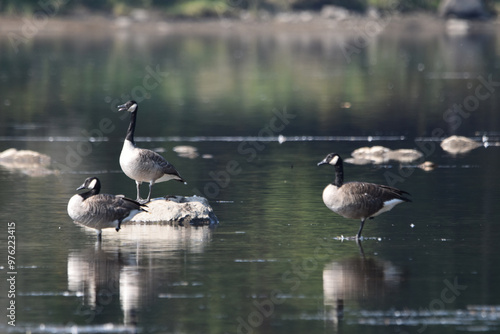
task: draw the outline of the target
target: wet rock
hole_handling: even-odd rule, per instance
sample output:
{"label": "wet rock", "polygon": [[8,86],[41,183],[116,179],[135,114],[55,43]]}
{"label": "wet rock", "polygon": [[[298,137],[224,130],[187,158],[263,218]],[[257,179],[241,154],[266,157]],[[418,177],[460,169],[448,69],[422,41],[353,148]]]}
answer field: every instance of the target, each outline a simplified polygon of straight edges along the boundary
{"label": "wet rock", "polygon": [[440,5],[438,10],[440,17],[453,17],[466,19],[483,18],[487,18],[489,14],[481,0],[443,0]]}
{"label": "wet rock", "polygon": [[10,148],[0,153],[0,165],[12,171],[18,171],[30,176],[41,176],[53,174],[57,171],[47,168],[51,165],[51,160],[50,156],[35,151],[27,150],[18,150],[14,148]]}
{"label": "wet rock", "polygon": [[397,150],[391,150],[386,154],[386,158],[389,160],[394,160],[407,163],[415,161],[423,157],[422,153],[414,149],[399,149]]}
{"label": "wet rock", "polygon": [[206,198],[197,196],[188,197],[180,196],[170,196],[166,198],[160,198],[154,199],[147,204],[147,212],[142,212],[136,215],[129,223],[154,223],[161,222],[176,223],[182,225],[188,224],[195,225],[206,225],[217,224],[218,222],[217,218],[214,213]]}
{"label": "wet rock", "polygon": [[373,161],[371,162],[375,163],[382,163],[387,160],[385,160],[385,154],[391,150],[387,148],[382,146],[375,146],[371,147],[362,147],[357,149],[351,153],[352,157],[358,160],[360,159]]}
{"label": "wet rock", "polygon": [[442,141],[441,144],[442,149],[452,154],[459,154],[466,153],[483,145],[482,144],[471,139],[466,137],[460,136],[455,136],[455,135],[447,138]]}
{"label": "wet rock", "polygon": [[387,162],[391,160],[407,163],[415,161],[423,157],[422,153],[416,150],[412,149],[404,149],[392,150],[388,148],[381,146],[375,146],[371,147],[364,147],[354,150],[351,155],[354,159],[354,163],[359,164],[366,164],[367,160],[373,162],[371,163],[379,164]]}

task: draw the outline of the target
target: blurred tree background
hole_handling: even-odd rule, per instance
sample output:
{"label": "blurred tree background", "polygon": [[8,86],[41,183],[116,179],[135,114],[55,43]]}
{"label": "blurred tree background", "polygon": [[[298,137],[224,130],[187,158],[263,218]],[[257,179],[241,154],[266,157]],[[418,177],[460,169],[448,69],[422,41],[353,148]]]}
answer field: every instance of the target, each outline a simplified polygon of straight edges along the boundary
{"label": "blurred tree background", "polygon": [[[100,13],[114,15],[124,15],[134,8],[140,8],[157,11],[167,16],[178,17],[207,17],[219,15],[223,13],[234,13],[238,10],[258,11],[263,10],[273,13],[283,11],[306,10],[319,10],[326,5],[332,5],[341,7],[361,13],[366,11],[370,7],[382,10],[389,8],[393,9],[396,2],[397,8],[400,12],[419,11],[436,11],[441,0],[315,0],[0,0],[0,12],[9,15],[20,15],[31,14],[43,9],[57,6],[61,14],[71,14],[77,12]],[[500,0],[484,0],[485,5],[491,9],[500,6]]]}

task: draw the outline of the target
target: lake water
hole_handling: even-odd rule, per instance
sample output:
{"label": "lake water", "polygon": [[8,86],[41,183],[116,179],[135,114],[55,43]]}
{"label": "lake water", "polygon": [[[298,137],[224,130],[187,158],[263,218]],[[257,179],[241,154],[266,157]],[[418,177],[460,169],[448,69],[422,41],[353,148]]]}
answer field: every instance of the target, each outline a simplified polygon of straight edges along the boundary
{"label": "lake water", "polygon": [[[26,171],[0,167],[2,214],[0,277],[0,332],[73,333],[411,333],[493,332],[500,331],[500,272],[498,251],[500,190],[498,186],[500,122],[499,36],[495,24],[476,23],[463,33],[448,32],[440,22],[432,22],[436,29],[428,32],[424,25],[392,23],[381,33],[368,38],[327,30],[323,33],[261,32],[244,33],[221,25],[221,29],[174,29],[152,33],[125,31],[88,35],[39,33],[15,50],[6,35],[0,41],[0,152],[10,147],[34,150],[51,156],[59,174],[42,176],[26,175]],[[153,186],[153,197],[170,194],[207,196],[220,222],[217,227],[125,225],[121,231],[104,230],[102,243],[97,243],[95,233],[74,224],[66,213],[66,203],[87,176],[99,176],[103,192],[135,197],[135,184],[120,171],[118,160],[129,117],[117,112],[115,106],[131,98],[139,101],[137,144],[143,147],[160,150],[177,168],[189,184],[167,182]],[[315,166],[330,151],[347,158],[358,147],[375,145],[397,148],[416,148],[439,167],[429,172],[393,161],[378,165],[345,165],[345,179],[391,184],[412,193],[412,200],[366,223],[362,245],[342,237],[356,234],[360,222],[343,218],[327,210],[321,199],[322,190],[333,178],[334,168]],[[488,143],[466,154],[452,155],[440,149],[439,140],[454,133]],[[177,145],[196,146],[199,156],[193,159],[181,157],[172,150]],[[7,236],[15,235],[15,266],[9,269]],[[15,327],[9,325],[9,307],[15,301]]]}

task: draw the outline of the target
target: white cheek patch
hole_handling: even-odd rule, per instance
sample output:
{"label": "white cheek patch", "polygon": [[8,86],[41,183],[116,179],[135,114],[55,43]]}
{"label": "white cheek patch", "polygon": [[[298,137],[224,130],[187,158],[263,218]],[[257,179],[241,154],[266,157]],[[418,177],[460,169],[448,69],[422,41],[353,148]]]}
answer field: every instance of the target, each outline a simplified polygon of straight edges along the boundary
{"label": "white cheek patch", "polygon": [[94,189],[96,185],[97,181],[98,180],[94,179],[89,183],[88,189]]}
{"label": "white cheek patch", "polygon": [[336,165],[338,161],[338,158],[340,157],[336,156],[335,157],[331,159],[329,164],[332,165]]}
{"label": "white cheek patch", "polygon": [[137,104],[133,104],[128,110],[130,112],[135,112],[137,108]]}

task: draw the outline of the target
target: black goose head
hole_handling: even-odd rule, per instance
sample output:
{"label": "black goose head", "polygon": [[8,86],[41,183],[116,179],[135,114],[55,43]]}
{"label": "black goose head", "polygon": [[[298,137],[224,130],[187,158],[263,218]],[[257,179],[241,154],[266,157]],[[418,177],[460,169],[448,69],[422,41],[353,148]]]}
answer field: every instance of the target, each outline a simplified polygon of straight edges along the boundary
{"label": "black goose head", "polygon": [[319,166],[326,164],[327,164],[331,165],[335,167],[335,179],[333,183],[332,184],[338,187],[342,186],[344,181],[343,170],[343,164],[342,159],[338,154],[334,153],[329,153],[324,159],[317,164]]}
{"label": "black goose head", "polygon": [[76,189],[76,190],[80,190],[85,189],[90,191],[86,193],[99,194],[101,186],[99,179],[96,177],[88,177],[81,186]]}
{"label": "black goose head", "polygon": [[337,166],[342,165],[342,160],[340,156],[338,154],[334,153],[329,153],[324,159],[317,164],[317,166],[328,164],[333,166]]}
{"label": "black goose head", "polygon": [[136,111],[138,106],[137,102],[133,101],[135,100],[131,100],[122,105],[117,106],[118,110],[118,111],[122,112],[123,111],[127,111],[132,113]]}

